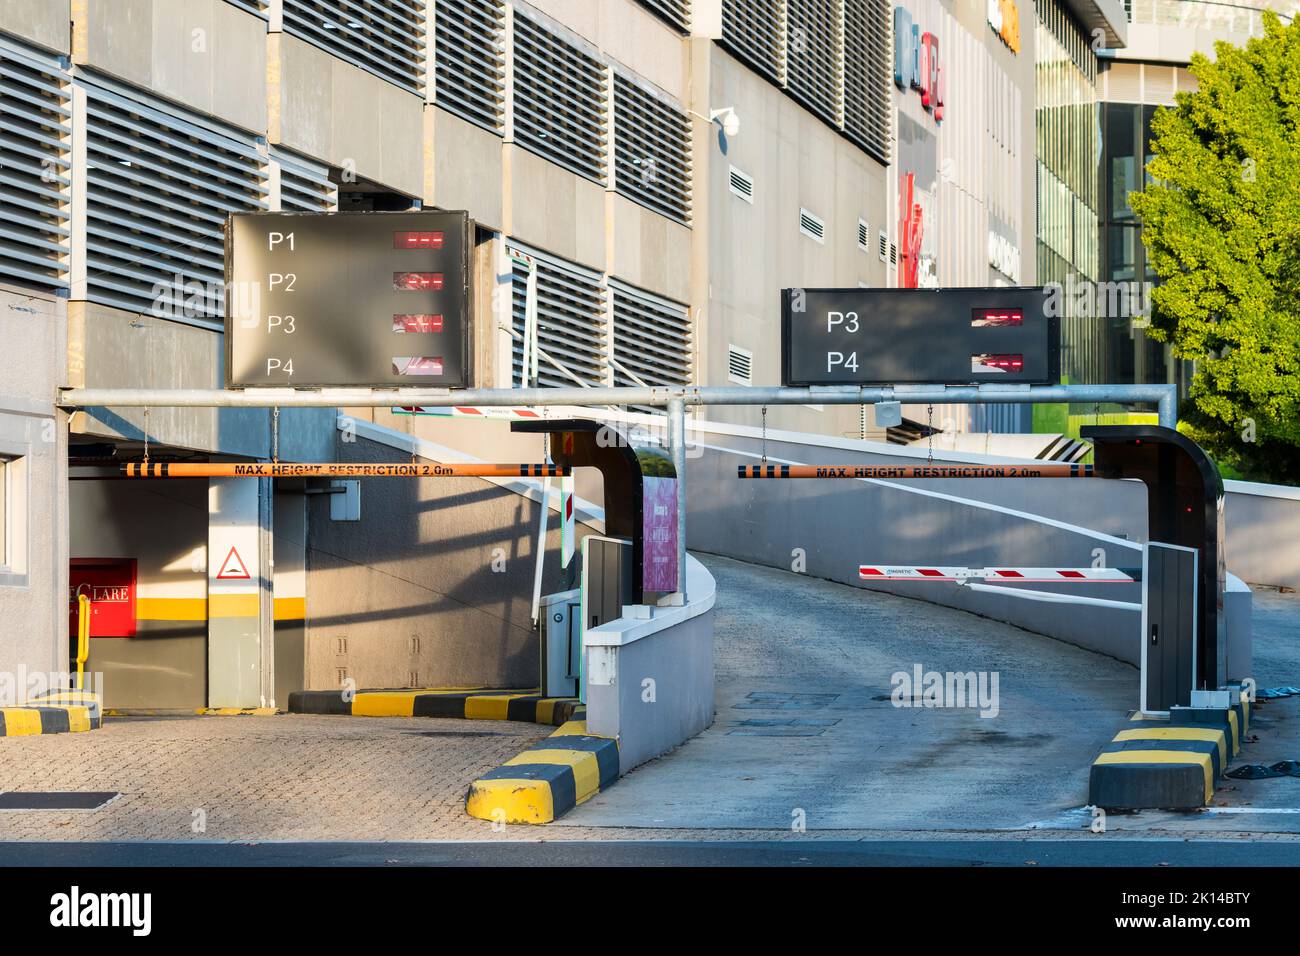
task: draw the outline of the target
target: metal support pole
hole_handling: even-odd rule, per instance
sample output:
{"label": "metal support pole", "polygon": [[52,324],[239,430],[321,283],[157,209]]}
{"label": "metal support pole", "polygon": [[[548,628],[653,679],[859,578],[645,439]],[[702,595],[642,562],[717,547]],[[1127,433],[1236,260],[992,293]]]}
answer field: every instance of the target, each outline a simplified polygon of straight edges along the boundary
{"label": "metal support pole", "polygon": [[687,599],[686,576],[686,498],[685,403],[681,397],[669,399],[667,404],[668,438],[670,453],[676,476],[677,508],[677,545],[678,593],[681,597],[681,603],[685,604]]}
{"label": "metal support pole", "polygon": [[534,629],[539,627],[540,613],[540,603],[547,538],[551,481],[549,477],[543,480],[536,549],[536,558],[531,607],[531,618]]}
{"label": "metal support pole", "polygon": [[56,403],[65,410],[104,407],[226,407],[247,408],[288,407],[402,407],[602,405],[666,405],[675,398],[687,405],[728,405],[873,404],[890,401],[918,404],[1116,403],[1121,404],[1148,403],[1158,405],[1161,425],[1172,428],[1176,423],[1176,387],[1171,385],[1063,385],[1016,388],[967,385],[963,386],[881,387],[636,387],[630,386],[503,389],[295,389],[291,388],[221,389],[61,389]]}

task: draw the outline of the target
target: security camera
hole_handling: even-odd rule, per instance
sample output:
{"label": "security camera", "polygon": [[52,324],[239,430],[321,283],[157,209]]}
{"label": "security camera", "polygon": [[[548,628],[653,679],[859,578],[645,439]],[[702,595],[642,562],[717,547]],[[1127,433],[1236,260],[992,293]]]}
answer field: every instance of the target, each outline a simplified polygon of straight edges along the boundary
{"label": "security camera", "polygon": [[710,120],[719,122],[725,135],[729,137],[734,137],[738,135],[740,128],[740,120],[734,108],[729,107],[713,110],[710,115]]}

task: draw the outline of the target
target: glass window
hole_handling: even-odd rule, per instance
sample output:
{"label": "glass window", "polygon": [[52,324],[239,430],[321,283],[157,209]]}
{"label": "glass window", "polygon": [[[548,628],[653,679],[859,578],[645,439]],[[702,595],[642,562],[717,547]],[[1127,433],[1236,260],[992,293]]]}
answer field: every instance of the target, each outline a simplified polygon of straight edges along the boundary
{"label": "glass window", "polygon": [[1135,124],[1138,107],[1132,104],[1118,104],[1112,103],[1105,106],[1105,178],[1104,187],[1108,194],[1107,207],[1111,218],[1126,220],[1134,218],[1128,203],[1128,193],[1137,189],[1136,174],[1138,159],[1135,140]]}

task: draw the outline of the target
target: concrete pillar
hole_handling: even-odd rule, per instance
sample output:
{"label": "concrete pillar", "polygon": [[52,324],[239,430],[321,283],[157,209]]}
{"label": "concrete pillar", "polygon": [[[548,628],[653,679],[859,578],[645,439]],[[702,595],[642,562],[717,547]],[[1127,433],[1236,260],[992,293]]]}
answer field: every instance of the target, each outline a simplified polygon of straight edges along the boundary
{"label": "concrete pillar", "polygon": [[270,527],[269,481],[246,478],[215,478],[209,480],[208,585],[208,706],[213,707],[256,707],[269,705],[273,696],[273,614],[271,608],[269,555]]}

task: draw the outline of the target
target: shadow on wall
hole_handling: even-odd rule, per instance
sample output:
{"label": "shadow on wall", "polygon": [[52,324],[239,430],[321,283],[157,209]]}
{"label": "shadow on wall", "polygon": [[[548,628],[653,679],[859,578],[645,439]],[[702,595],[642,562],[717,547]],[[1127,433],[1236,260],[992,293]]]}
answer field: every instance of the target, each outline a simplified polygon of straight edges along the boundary
{"label": "shadow on wall", "polygon": [[[1137,543],[1145,537],[1145,486],[1136,482],[1042,480],[967,480],[888,482],[845,480],[737,480],[736,465],[755,462],[759,444],[741,436],[712,436],[709,441],[729,447],[688,461],[689,547],[861,587],[857,566],[864,563],[972,566],[1140,566],[1142,553]],[[952,584],[892,582],[871,587],[979,613],[1134,663],[1138,655],[1139,615],[1129,611],[1034,602],[976,592]],[[768,441],[767,454],[778,461],[854,464],[913,464],[916,458]],[[1139,603],[1140,584],[1076,585],[1069,593]],[[1124,533],[1128,541],[1087,527],[1094,524]]]}
{"label": "shadow on wall", "polygon": [[[475,478],[361,480],[361,521],[332,521],[329,495],[309,497],[306,680],[308,689],[335,689],[348,677],[359,687],[443,686],[534,687],[539,681],[539,640],[530,623],[539,503]],[[361,439],[337,444],[338,461],[394,461],[401,453],[378,443]],[[559,564],[559,529],[553,514],[548,529],[543,594],[563,589]]]}

